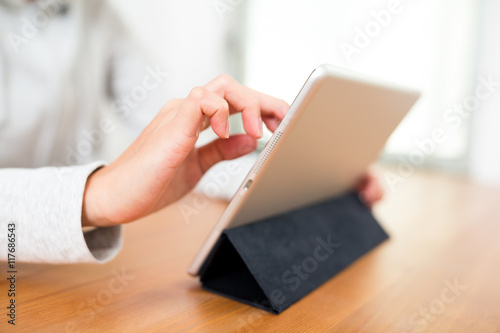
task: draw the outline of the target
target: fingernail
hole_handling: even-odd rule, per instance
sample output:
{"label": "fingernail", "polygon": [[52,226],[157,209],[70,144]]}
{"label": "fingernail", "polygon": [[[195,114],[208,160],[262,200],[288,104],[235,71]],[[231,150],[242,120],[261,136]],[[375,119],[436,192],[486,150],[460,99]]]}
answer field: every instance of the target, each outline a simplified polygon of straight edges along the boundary
{"label": "fingernail", "polygon": [[261,117],[259,117],[259,129],[258,133],[259,137],[262,137],[263,135],[263,122]]}
{"label": "fingernail", "polygon": [[227,122],[226,125],[225,134],[225,138],[229,138],[230,133],[229,122]]}

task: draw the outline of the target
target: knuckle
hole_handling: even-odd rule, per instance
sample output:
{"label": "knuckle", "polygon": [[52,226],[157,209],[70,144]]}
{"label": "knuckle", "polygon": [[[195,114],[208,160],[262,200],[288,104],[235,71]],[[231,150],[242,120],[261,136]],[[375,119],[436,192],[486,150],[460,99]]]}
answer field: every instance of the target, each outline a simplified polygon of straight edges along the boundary
{"label": "knuckle", "polygon": [[229,75],[227,74],[220,74],[216,79],[220,84],[224,86],[228,86],[234,83],[235,81],[235,79]]}
{"label": "knuckle", "polygon": [[260,104],[257,100],[252,98],[252,99],[249,100],[247,107],[251,108],[252,109],[261,111],[260,110]]}
{"label": "knuckle", "polygon": [[204,88],[197,86],[198,87],[194,87],[190,92],[188,97],[189,97],[196,100],[200,100],[205,96],[206,92]]}

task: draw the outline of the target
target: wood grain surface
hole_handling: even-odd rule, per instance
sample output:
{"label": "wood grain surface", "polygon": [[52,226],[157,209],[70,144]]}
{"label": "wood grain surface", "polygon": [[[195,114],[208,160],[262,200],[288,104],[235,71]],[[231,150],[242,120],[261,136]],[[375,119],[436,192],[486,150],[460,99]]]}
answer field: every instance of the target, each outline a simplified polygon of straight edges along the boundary
{"label": "wood grain surface", "polygon": [[[500,189],[476,185],[465,179],[437,173],[419,173],[408,178],[394,190],[388,189],[385,199],[375,208],[376,215],[391,238],[281,314],[277,316],[201,290],[198,280],[189,276],[185,270],[225,206],[225,202],[211,200],[196,194],[190,194],[179,202],[149,217],[126,226],[123,249],[116,259],[104,265],[61,265],[19,264],[16,327],[8,326],[6,314],[8,281],[4,277],[0,283],[2,314],[0,332],[291,332],[500,332]],[[6,276],[6,264],[2,263],[2,276]],[[382,177],[388,170],[378,169]]]}

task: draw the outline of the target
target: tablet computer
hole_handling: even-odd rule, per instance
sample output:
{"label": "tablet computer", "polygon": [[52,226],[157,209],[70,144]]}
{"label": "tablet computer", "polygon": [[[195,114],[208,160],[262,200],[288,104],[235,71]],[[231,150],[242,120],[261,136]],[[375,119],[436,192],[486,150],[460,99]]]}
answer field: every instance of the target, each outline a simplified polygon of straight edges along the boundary
{"label": "tablet computer", "polygon": [[367,168],[378,156],[390,135],[419,97],[419,92],[374,79],[343,69],[328,65],[322,65],[315,69],[305,83],[282,121],[260,154],[252,168],[220,217],[188,270],[191,275],[198,275],[202,266],[223,230],[243,225],[334,197],[353,189],[364,174]]}

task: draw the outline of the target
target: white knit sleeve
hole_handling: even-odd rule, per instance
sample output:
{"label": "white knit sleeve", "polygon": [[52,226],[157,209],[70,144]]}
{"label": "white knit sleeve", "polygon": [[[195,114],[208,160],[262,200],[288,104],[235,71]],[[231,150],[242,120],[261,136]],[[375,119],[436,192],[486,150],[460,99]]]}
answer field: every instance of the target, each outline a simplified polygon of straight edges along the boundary
{"label": "white knit sleeve", "polygon": [[119,251],[121,247],[121,227],[117,226],[105,228],[98,228],[85,233],[82,230],[81,218],[83,197],[86,182],[89,175],[105,163],[96,162],[89,165],[65,167],[47,167],[35,169],[0,169],[0,259],[7,260],[8,225],[15,225],[16,255],[16,261],[48,263],[92,263],[105,262],[113,258]]}

